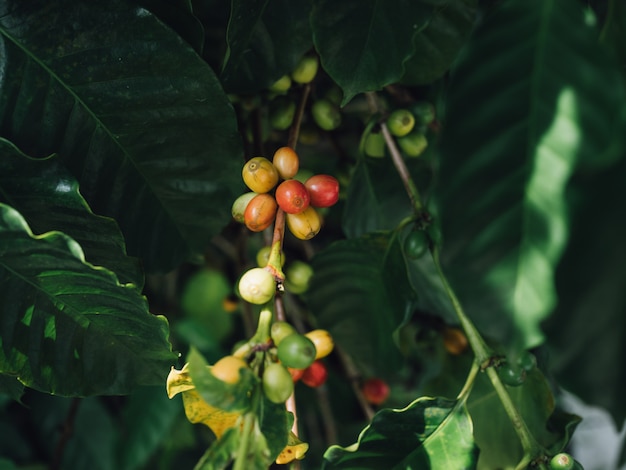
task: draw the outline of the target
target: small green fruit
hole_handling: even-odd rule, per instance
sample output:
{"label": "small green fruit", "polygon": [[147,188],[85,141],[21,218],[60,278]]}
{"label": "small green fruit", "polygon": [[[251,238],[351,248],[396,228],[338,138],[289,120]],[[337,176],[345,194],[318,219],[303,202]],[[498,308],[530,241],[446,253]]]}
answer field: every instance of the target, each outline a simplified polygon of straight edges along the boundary
{"label": "small green fruit", "polygon": [[415,123],[415,117],[408,109],[397,109],[392,112],[387,119],[387,125],[391,134],[397,137],[401,137],[407,135],[413,130]]}
{"label": "small green fruit", "polygon": [[431,103],[424,101],[419,101],[411,106],[411,110],[417,121],[420,125],[427,126],[434,121],[435,117],[435,111],[434,107]]}
{"label": "small green fruit", "polygon": [[290,100],[277,98],[271,103],[270,107],[269,122],[272,127],[277,130],[287,130],[291,125],[295,115],[296,107],[296,103]]}
{"label": "small green fruit", "polygon": [[510,363],[506,362],[504,364],[500,365],[497,369],[498,374],[503,383],[512,387],[516,387],[522,385],[526,378],[526,371],[513,366]]}
{"label": "small green fruit", "polygon": [[419,131],[415,130],[407,135],[398,138],[397,141],[399,146],[407,156],[415,158],[420,156],[426,149],[428,145],[428,141],[424,134]]}
{"label": "small green fruit", "polygon": [[313,268],[307,263],[296,259],[295,261],[291,262],[285,273],[285,282],[287,290],[295,294],[302,294],[308,290],[310,280],[313,274]]}
{"label": "small green fruit", "polygon": [[253,268],[244,273],[240,280],[238,286],[241,297],[248,302],[255,304],[263,304],[269,301],[274,295],[276,288],[275,280],[270,272],[262,268]]}
{"label": "small green fruit", "polygon": [[304,56],[300,61],[294,70],[292,71],[291,76],[294,82],[302,84],[310,83],[315,77],[318,71],[319,65],[319,61],[317,56]]}
{"label": "small green fruit", "polygon": [[282,339],[277,348],[277,354],[279,359],[284,366],[297,369],[305,369],[311,365],[315,360],[316,354],[316,349],[314,344],[310,339],[303,335],[297,334],[292,334]]}
{"label": "small green fruit", "polygon": [[284,93],[290,89],[291,85],[291,79],[289,75],[284,75],[275,82],[270,86],[269,90],[276,93]]}
{"label": "small green fruit", "polygon": [[263,390],[265,395],[271,402],[279,404],[284,403],[290,396],[293,392],[294,388],[293,380],[289,371],[282,364],[276,363],[270,363],[265,369],[263,373],[262,380]]}
{"label": "small green fruit", "polygon": [[[256,260],[258,267],[264,268],[268,264],[271,251],[271,246],[264,246],[257,252],[256,256]],[[281,268],[285,262],[285,254],[281,250]]]}
{"label": "small green fruit", "polygon": [[574,469],[575,465],[575,461],[572,456],[566,453],[559,453],[553,457],[550,461],[550,468],[553,470],[570,470]]}
{"label": "small green fruit", "polygon": [[381,158],[385,156],[385,141],[383,135],[380,133],[369,133],[365,138],[364,146],[364,150],[365,154],[371,157],[377,158]]}
{"label": "small green fruit", "polygon": [[273,341],[277,347],[281,342],[286,337],[297,333],[292,325],[285,321],[276,321],[271,325],[271,329],[270,334]]}
{"label": "small green fruit", "polygon": [[331,131],[339,127],[341,123],[341,113],[339,108],[326,99],[321,99],[313,103],[311,110],[314,120],[320,128],[327,131]]}
{"label": "small green fruit", "polygon": [[411,259],[418,259],[424,255],[428,249],[429,242],[427,236],[423,230],[412,230],[407,236],[404,243],[404,250],[407,257]]}

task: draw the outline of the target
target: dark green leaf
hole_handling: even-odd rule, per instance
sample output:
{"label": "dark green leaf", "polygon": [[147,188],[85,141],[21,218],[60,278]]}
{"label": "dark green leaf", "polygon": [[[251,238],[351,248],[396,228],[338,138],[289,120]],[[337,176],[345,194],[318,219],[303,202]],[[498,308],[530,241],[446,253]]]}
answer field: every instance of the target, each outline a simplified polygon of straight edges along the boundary
{"label": "dark green leaf", "polygon": [[251,395],[255,386],[257,385],[258,379],[249,368],[240,370],[240,375],[241,379],[235,384],[229,384],[222,381],[217,378],[211,373],[207,363],[200,353],[192,347],[188,356],[189,372],[193,383],[196,389],[203,399],[210,405],[225,411],[245,411],[251,408]]}
{"label": "dark green leaf", "polygon": [[551,364],[561,385],[590,404],[603,407],[610,412],[617,426],[621,426],[626,416],[626,405],[620,392],[626,385],[626,370],[622,366],[626,351],[626,297],[623,292],[626,281],[626,248],[624,241],[626,234],[626,213],[623,202],[626,198],[626,157],[620,164],[599,173],[581,174],[573,181],[571,195],[572,204],[575,208],[572,217],[572,234],[571,241],[556,274],[556,285],[560,301],[554,315],[544,327],[551,350]]}
{"label": "dark green leaf", "polygon": [[221,77],[225,88],[230,92],[254,92],[266,89],[282,76],[292,71],[300,59],[312,46],[309,18],[311,7],[311,0],[293,2],[289,0],[254,0],[254,2],[238,0],[233,0],[227,35],[228,49]]}
{"label": "dark green leaf", "polygon": [[12,399],[20,402],[22,396],[24,392],[24,388],[23,384],[19,382],[15,376],[0,374],[0,394],[6,395]]}
{"label": "dark green leaf", "polygon": [[426,468],[439,470],[474,468],[478,453],[478,449],[473,441],[471,420],[463,403],[443,398],[419,398],[403,410],[384,409],[375,415],[370,425],[361,432],[357,443],[347,448],[332,446],[325,453],[324,469],[389,469]]}
{"label": "dark green leaf", "polygon": [[[480,468],[515,468],[523,456],[523,450],[509,417],[505,412],[501,402],[486,374],[479,374],[467,404],[474,426],[474,437],[481,451],[478,464]],[[525,382],[520,387],[506,387],[513,401],[533,436],[540,444],[553,453],[563,450],[571,433],[571,429],[581,420],[577,416],[560,414],[551,419],[555,410],[554,398],[543,375],[538,369],[534,369],[526,378]],[[559,425],[548,428],[548,422]]]}
{"label": "dark green leaf", "polygon": [[136,259],[126,256],[124,240],[114,220],[93,214],[79,191],[78,184],[74,178],[60,163],[56,155],[45,159],[32,159],[23,154],[11,143],[0,138],[0,202],[4,202],[16,209],[24,216],[32,230],[38,234],[54,230],[64,232],[80,244],[88,261],[94,265],[103,266],[115,272],[122,283],[131,282],[141,289],[143,285],[143,273]]}
{"label": "dark green leaf", "polygon": [[615,133],[624,96],[619,76],[597,41],[597,31],[587,24],[579,3],[554,0],[514,0],[501,3],[476,32],[455,71],[448,98],[437,196],[441,211],[444,267],[458,296],[481,331],[509,346],[526,347],[538,344],[543,340],[539,325],[555,306],[554,270],[567,241],[566,185],[575,166],[599,167],[615,159],[610,142],[621,137]]}
{"label": "dark green leaf", "polygon": [[55,231],[35,237],[20,214],[4,204],[0,204],[0,295],[3,299],[0,326],[0,372],[16,375],[27,386],[58,395],[126,394],[137,384],[163,384],[175,357],[168,341],[168,327],[166,318],[150,314],[145,300],[133,285],[120,285],[113,272],[87,264],[79,245],[66,235]]}
{"label": "dark green leaf", "polygon": [[169,400],[163,386],[157,387],[142,387],[132,393],[124,409],[124,420],[123,433],[117,443],[119,467],[125,470],[132,470],[140,468],[145,468],[150,458],[169,436],[176,418],[183,413],[183,408],[180,400]]}
{"label": "dark green leaf", "polygon": [[362,158],[357,164],[351,179],[348,189],[346,204],[344,210],[342,225],[344,231],[348,237],[354,238],[373,231],[394,229],[402,219],[411,213],[410,201],[396,170],[389,158],[382,159]]}
{"label": "dark green leaf", "polygon": [[314,44],[320,55],[322,65],[326,71],[344,91],[343,104],[349,102],[356,94],[380,89],[384,86],[399,81],[404,72],[404,63],[415,53],[412,41],[415,34],[425,27],[433,12],[432,7],[421,1],[399,0],[345,0],[341,2],[330,0],[320,0],[315,2],[311,18]]}
{"label": "dark green leaf", "polygon": [[260,430],[266,441],[270,461],[274,460],[286,446],[288,441],[288,437],[293,424],[293,415],[287,412],[285,406],[281,404],[272,403],[263,395],[258,412],[259,426]]}
{"label": "dark green leaf", "polygon": [[426,27],[414,37],[415,54],[405,63],[405,73],[402,79],[403,83],[413,85],[430,83],[439,78],[447,71],[465,43],[476,20],[477,6],[477,0],[428,0],[427,3],[432,3],[435,9],[432,18]]}
{"label": "dark green leaf", "polygon": [[237,133],[234,113],[213,72],[177,35],[146,11],[121,0],[113,0],[105,3],[65,0],[54,2],[37,0],[29,2],[5,1],[0,6],[0,42],[3,73],[0,80],[0,132],[30,156],[45,156],[55,153],[79,181],[81,191],[95,213],[113,217],[118,221],[127,241],[129,253],[142,258],[149,269],[169,269],[188,255],[202,253],[211,236],[221,230],[230,219],[230,205],[243,188],[240,177],[241,142]]}
{"label": "dark green leaf", "polygon": [[219,440],[214,441],[204,454],[196,466],[194,470],[221,470],[227,468],[237,454],[241,434],[237,428],[229,428],[222,436]]}
{"label": "dark green leaf", "polygon": [[393,335],[412,310],[413,292],[408,283],[406,270],[397,238],[387,233],[378,233],[354,239],[335,242],[313,258],[312,265],[314,272],[308,292],[307,301],[321,328],[329,329],[336,343],[342,347],[368,372],[378,371],[379,375],[385,376],[395,371],[401,359]]}

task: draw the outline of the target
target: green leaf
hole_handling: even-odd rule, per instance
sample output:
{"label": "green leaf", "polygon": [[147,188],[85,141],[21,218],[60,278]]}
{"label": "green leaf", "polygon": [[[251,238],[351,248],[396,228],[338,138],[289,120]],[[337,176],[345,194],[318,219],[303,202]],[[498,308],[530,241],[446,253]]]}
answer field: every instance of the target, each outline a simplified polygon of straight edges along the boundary
{"label": "green leaf", "polygon": [[413,42],[416,53],[405,63],[405,73],[402,78],[402,83],[409,85],[428,84],[441,77],[450,67],[465,43],[476,20],[477,0],[427,0],[434,5],[434,13],[429,23],[419,34],[415,35]]}
{"label": "green leaf", "polygon": [[[508,416],[505,412],[501,402],[486,374],[479,374],[467,404],[474,426],[474,438],[481,452],[478,461],[478,469],[515,468],[524,455],[520,442]],[[524,383],[518,387],[506,387],[515,405],[535,439],[551,453],[555,454],[563,450],[569,438],[580,418],[573,415],[555,414],[554,398],[547,382],[540,370],[536,368],[528,374]]]}
{"label": "green leaf", "polygon": [[0,138],[0,202],[5,202],[20,212],[35,233],[41,233],[57,230],[67,234],[80,244],[88,261],[92,264],[105,267],[115,272],[122,283],[133,282],[140,290],[143,285],[143,273],[136,259],[126,256],[124,239],[114,220],[93,214],[80,193],[77,181],[60,163],[58,157],[54,156],[44,159],[32,159],[20,152],[12,143]]}
{"label": "green leaf", "polygon": [[342,227],[345,234],[350,238],[355,238],[367,233],[379,230],[390,230],[395,228],[401,220],[411,213],[411,205],[401,180],[390,159],[361,158],[355,168],[348,189],[347,198],[343,214]]}
{"label": "green leaf", "polygon": [[404,72],[404,63],[415,53],[412,41],[415,34],[425,27],[432,14],[432,7],[421,1],[395,0],[345,0],[339,3],[331,0],[320,0],[315,2],[311,17],[314,44],[320,56],[322,66],[335,82],[340,85],[344,93],[342,106],[346,104],[358,93],[378,90],[387,85],[399,81]]}
{"label": "green leaf", "polygon": [[626,385],[626,371],[622,365],[622,359],[626,354],[626,299],[623,286],[626,282],[626,248],[623,242],[626,236],[626,220],[623,203],[626,197],[626,189],[623,183],[626,177],[626,155],[619,164],[601,172],[579,174],[573,182],[570,194],[574,210],[572,214],[572,234],[570,243],[556,272],[556,281],[559,303],[554,314],[543,327],[551,350],[551,365],[561,386],[580,397],[587,403],[602,407],[610,412],[617,426],[621,426],[626,416],[626,405],[620,392]]}
{"label": "green leaf", "polygon": [[292,414],[288,412],[283,404],[277,404],[270,401],[263,395],[257,414],[259,422],[259,428],[265,439],[269,455],[269,460],[273,462],[287,444],[289,434],[293,424],[294,419]]}
{"label": "green leaf", "polygon": [[211,373],[208,365],[202,356],[196,349],[192,347],[188,356],[189,370],[192,381],[196,389],[201,396],[209,405],[225,411],[243,411],[248,410],[251,406],[251,395],[255,387],[258,383],[258,379],[254,374],[251,369],[243,369],[239,371],[241,379],[236,384],[229,384],[224,382],[217,378]]}
{"label": "green leaf", "polygon": [[319,253],[312,259],[313,275],[307,295],[307,303],[316,316],[319,326],[330,331],[336,343],[346,350],[364,370],[370,372],[377,371],[378,375],[387,376],[395,371],[401,360],[395,339],[395,332],[412,310],[413,292],[409,285],[401,251],[396,237],[388,233],[377,233],[356,239],[337,241]]}
{"label": "green leaf", "polygon": [[105,5],[97,2],[63,0],[58,2],[8,0],[0,8],[0,45],[3,51],[1,62],[4,72],[0,78],[0,132],[27,154],[36,157],[58,153],[60,159],[78,180],[82,193],[95,213],[116,218],[125,236],[130,254],[141,257],[147,268],[167,270],[192,254],[200,254],[212,236],[231,220],[230,206],[243,187],[240,176],[241,148],[234,112],[212,70],[180,37],[145,10],[121,0],[112,0]]}
{"label": "green leaf", "polygon": [[166,318],[149,314],[145,298],[131,285],[121,285],[112,272],[86,263],[80,246],[68,236],[54,231],[35,237],[20,214],[4,204],[0,204],[0,296],[3,300],[0,315],[0,373],[15,375],[27,386],[57,395],[126,394],[137,384],[163,384],[175,357],[168,341],[168,327]]}
{"label": "green leaf", "polygon": [[311,9],[311,0],[294,2],[287,0],[255,0],[254,2],[238,0],[233,0],[227,35],[228,48],[221,76],[224,87],[230,92],[256,92],[267,88],[282,76],[292,71],[300,59],[312,46],[309,16]]}
{"label": "green leaf", "polygon": [[150,459],[169,436],[176,418],[181,416],[183,410],[180,400],[170,400],[165,392],[163,386],[157,387],[142,387],[132,393],[123,411],[123,422],[122,433],[117,443],[119,468],[126,470],[132,470],[146,467]]}
{"label": "green leaf", "polygon": [[370,425],[361,432],[358,442],[348,447],[332,446],[325,452],[323,469],[390,469],[425,468],[446,470],[451,469],[474,468],[478,452],[472,436],[472,424],[464,403],[442,398],[430,398],[424,397],[416,400],[403,410],[384,409],[378,412],[374,417]]}
{"label": "green leaf", "polygon": [[24,392],[24,388],[23,384],[19,382],[15,376],[0,374],[0,394],[8,395],[7,396],[16,401],[21,401],[21,398]]}
{"label": "green leaf", "polygon": [[443,234],[443,264],[456,293],[481,332],[511,347],[528,347],[542,343],[543,335],[539,326],[555,306],[554,271],[567,241],[568,229],[565,191],[571,174],[576,165],[591,168],[605,165],[616,158],[607,143],[622,138],[615,132],[624,95],[619,76],[597,41],[595,28],[588,26],[579,3],[553,0],[514,0],[501,3],[476,32],[455,71],[448,97],[437,193]]}
{"label": "green leaf", "polygon": [[227,430],[220,439],[213,442],[203,455],[199,462],[194,468],[196,470],[219,470],[226,469],[236,455],[239,445],[241,434],[238,429],[234,427]]}

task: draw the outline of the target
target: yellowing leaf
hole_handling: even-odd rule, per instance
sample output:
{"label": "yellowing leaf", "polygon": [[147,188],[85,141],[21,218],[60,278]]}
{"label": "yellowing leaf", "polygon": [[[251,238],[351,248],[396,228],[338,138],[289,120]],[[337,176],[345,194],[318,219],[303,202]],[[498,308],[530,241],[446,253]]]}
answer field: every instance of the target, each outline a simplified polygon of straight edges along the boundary
{"label": "yellowing leaf", "polygon": [[172,398],[181,392],[186,416],[191,423],[201,423],[207,426],[211,429],[218,439],[222,436],[227,429],[234,427],[238,420],[242,414],[241,412],[228,412],[212,406],[205,401],[196,390],[188,371],[188,363],[180,370],[172,369],[167,379],[166,386],[168,397]]}
{"label": "yellowing leaf", "polygon": [[298,437],[292,432],[290,432],[287,445],[281,452],[276,459],[276,464],[286,464],[291,462],[296,459],[300,460],[300,459],[304,458],[309,446],[307,443],[300,441]]}

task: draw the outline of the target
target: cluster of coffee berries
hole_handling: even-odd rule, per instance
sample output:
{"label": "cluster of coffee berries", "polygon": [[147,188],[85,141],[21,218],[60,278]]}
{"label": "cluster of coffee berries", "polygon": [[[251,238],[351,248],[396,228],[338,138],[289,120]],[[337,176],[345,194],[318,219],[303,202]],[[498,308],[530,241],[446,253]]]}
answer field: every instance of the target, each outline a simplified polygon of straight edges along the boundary
{"label": "cluster of coffee berries", "polygon": [[[428,141],[426,135],[426,129],[433,123],[435,115],[433,106],[429,103],[425,102],[417,102],[410,109],[402,108],[393,110],[387,117],[385,121],[390,133],[395,137],[398,145],[404,154],[409,157],[419,157],[426,149],[428,145]],[[385,156],[385,142],[382,133],[375,130],[368,129],[364,135],[362,140],[363,150],[365,154],[371,157],[380,158]]]}
{"label": "cluster of coffee berries", "polygon": [[232,214],[235,220],[242,222],[252,231],[259,232],[269,227],[274,221],[279,208],[285,213],[287,226],[292,234],[301,240],[308,240],[318,234],[323,220],[316,209],[333,206],[339,198],[339,184],[337,179],[330,175],[320,174],[314,175],[302,182],[294,178],[299,170],[299,157],[293,149],[288,147],[281,147],[274,153],[272,161],[262,156],[251,158],[242,169],[242,180],[251,191],[238,197],[232,207]]}

